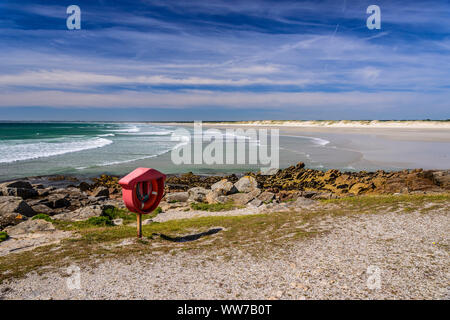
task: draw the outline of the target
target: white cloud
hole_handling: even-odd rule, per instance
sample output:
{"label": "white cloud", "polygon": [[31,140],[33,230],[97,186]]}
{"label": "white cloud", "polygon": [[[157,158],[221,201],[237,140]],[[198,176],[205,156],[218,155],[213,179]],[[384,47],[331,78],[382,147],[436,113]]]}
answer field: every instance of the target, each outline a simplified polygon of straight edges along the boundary
{"label": "white cloud", "polygon": [[0,86],[21,86],[44,87],[59,87],[63,88],[96,85],[124,85],[128,84],[133,85],[198,85],[237,86],[256,85],[254,84],[265,85],[304,85],[313,82],[307,79],[287,80],[273,80],[261,77],[252,79],[244,78],[238,78],[234,79],[228,78],[214,78],[196,77],[176,78],[162,75],[144,76],[124,76],[108,75],[85,72],[58,70],[43,70],[16,74],[0,75]]}
{"label": "white cloud", "polygon": [[30,91],[17,93],[11,92],[0,92],[0,107],[28,106],[67,107],[112,108],[139,107],[146,108],[180,108],[203,107],[214,107],[235,109],[248,108],[286,110],[295,110],[296,108],[327,109],[381,110],[386,109],[424,106],[432,104],[436,108],[443,108],[447,105],[447,98],[445,94],[432,94],[401,92],[380,92],[376,93],[354,92],[327,93],[321,92],[286,93],[282,92],[268,93],[220,92],[191,90],[183,92],[145,92],[123,91],[107,94],[68,92],[51,90],[47,91]]}

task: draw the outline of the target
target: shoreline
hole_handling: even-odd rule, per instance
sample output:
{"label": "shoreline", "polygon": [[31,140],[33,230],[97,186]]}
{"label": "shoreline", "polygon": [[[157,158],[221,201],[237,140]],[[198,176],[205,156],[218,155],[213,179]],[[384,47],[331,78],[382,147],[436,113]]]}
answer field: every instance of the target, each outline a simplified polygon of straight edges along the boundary
{"label": "shoreline", "polygon": [[[256,126],[279,127],[290,127],[313,128],[353,128],[396,129],[394,128],[403,129],[450,129],[450,120],[366,120],[255,120],[253,121],[203,121],[202,124],[206,125],[235,126]],[[149,123],[165,125],[185,125],[189,126],[193,125],[193,121],[189,122],[150,122]]]}

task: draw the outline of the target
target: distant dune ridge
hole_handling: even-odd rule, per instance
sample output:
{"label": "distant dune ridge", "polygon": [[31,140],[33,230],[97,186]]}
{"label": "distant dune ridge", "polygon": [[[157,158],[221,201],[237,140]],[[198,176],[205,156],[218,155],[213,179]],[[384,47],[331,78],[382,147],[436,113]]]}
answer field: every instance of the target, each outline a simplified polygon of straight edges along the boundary
{"label": "distant dune ridge", "polygon": [[411,128],[450,129],[450,120],[257,120],[253,121],[235,121],[214,122],[214,124],[223,125],[233,125],[270,126],[281,126],[304,127],[333,127],[340,128],[338,127],[347,128]]}

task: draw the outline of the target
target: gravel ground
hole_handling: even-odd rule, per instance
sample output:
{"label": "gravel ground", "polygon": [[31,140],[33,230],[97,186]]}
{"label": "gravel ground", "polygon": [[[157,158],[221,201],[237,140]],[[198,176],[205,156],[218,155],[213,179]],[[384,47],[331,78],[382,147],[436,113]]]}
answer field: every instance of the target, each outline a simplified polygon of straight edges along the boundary
{"label": "gravel ground", "polygon": [[[277,247],[264,257],[257,258],[239,250],[221,249],[216,252],[209,250],[181,252],[174,255],[165,253],[142,256],[132,261],[118,260],[101,261],[95,268],[80,266],[80,289],[69,289],[68,284],[76,287],[76,273],[69,278],[66,270],[41,274],[31,273],[25,278],[7,281],[0,286],[0,293],[3,299],[239,299],[450,299],[448,239],[450,227],[447,209],[424,214],[416,213],[386,213],[333,217],[325,217],[320,223],[320,227],[329,231],[319,236],[288,243],[285,247]],[[265,246],[259,242],[255,246]]]}

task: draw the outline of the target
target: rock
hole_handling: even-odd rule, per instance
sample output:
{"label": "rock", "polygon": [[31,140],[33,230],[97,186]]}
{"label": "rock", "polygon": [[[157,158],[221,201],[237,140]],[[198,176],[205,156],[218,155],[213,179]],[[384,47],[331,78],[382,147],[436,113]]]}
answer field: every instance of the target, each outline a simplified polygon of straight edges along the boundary
{"label": "rock", "polygon": [[39,198],[40,197],[45,197],[49,195],[51,190],[51,188],[45,188],[43,189],[39,189],[37,190]]}
{"label": "rock", "polygon": [[23,199],[28,199],[33,198],[38,196],[39,194],[36,190],[32,189],[18,188],[3,188],[2,191],[3,194],[9,196],[13,196],[20,197]]}
{"label": "rock", "polygon": [[160,206],[163,212],[165,212],[172,209],[183,209],[188,208],[188,206],[187,202],[179,202],[173,203],[161,202],[159,206]]}
{"label": "rock", "polygon": [[10,182],[7,182],[0,184],[0,188],[2,195],[9,196],[15,196],[20,197],[23,199],[27,199],[35,197],[39,195],[38,193],[31,184],[30,182],[26,181],[14,181]]}
{"label": "rock", "polygon": [[241,178],[234,184],[234,185],[239,192],[250,192],[258,188],[258,184],[255,178],[250,176],[245,176]]}
{"label": "rock", "polygon": [[222,193],[224,195],[232,194],[237,192],[238,191],[236,187],[231,182],[226,179],[223,179],[216,183],[215,183],[211,186],[211,190],[214,191]]}
{"label": "rock", "polygon": [[56,230],[52,223],[41,219],[39,219],[33,220],[31,219],[24,222],[14,226],[11,226],[5,229],[5,230],[10,236],[14,236],[18,235],[31,233],[36,232],[52,232]]}
{"label": "rock", "polygon": [[30,217],[36,214],[36,213],[25,201],[18,197],[8,196],[4,196],[0,197],[0,214],[13,213],[19,213],[25,216]]}
{"label": "rock", "polygon": [[165,195],[165,200],[168,202],[185,202],[189,199],[189,195],[188,192],[172,192],[174,193],[169,193]]}
{"label": "rock", "polygon": [[319,193],[315,191],[302,191],[301,194],[302,197],[307,198],[311,198],[317,194]]}
{"label": "rock", "polygon": [[323,192],[321,193],[317,193],[313,196],[310,198],[316,200],[322,199],[326,200],[330,199],[334,199],[339,198],[331,192]]}
{"label": "rock", "polygon": [[188,190],[189,199],[190,201],[203,202],[205,201],[206,195],[206,194],[210,191],[202,187],[195,187]]}
{"label": "rock", "polygon": [[292,202],[292,206],[297,207],[302,207],[314,205],[317,202],[313,200],[308,198],[300,197],[298,199]]}
{"label": "rock", "polygon": [[59,214],[53,216],[54,219],[68,221],[83,221],[88,219],[92,217],[97,217],[101,216],[105,208],[103,206],[97,205],[93,205],[91,206],[83,207],[73,211]]}
{"label": "rock", "polygon": [[227,197],[231,200],[236,204],[239,205],[245,205],[257,197],[261,192],[261,190],[259,189],[254,189],[253,191],[246,193],[239,193],[233,194]]}
{"label": "rock", "polygon": [[260,173],[262,175],[275,175],[281,170],[278,168],[261,168]]}
{"label": "rock", "polygon": [[275,197],[275,194],[271,192],[267,191],[263,191],[258,197],[258,199],[262,201],[264,203],[269,203],[273,201]]}
{"label": "rock", "polygon": [[142,225],[147,225],[153,223],[153,220],[151,219],[146,219],[142,221]]}
{"label": "rock", "polygon": [[97,197],[89,196],[87,199],[86,204],[91,205],[98,205],[103,203],[109,200],[109,198],[107,197]]}
{"label": "rock", "polygon": [[81,182],[78,186],[78,189],[83,192],[88,191],[89,191],[93,188],[92,187],[89,183],[85,182]]}
{"label": "rock", "polygon": [[119,218],[112,220],[113,224],[117,226],[122,225],[123,225],[123,220],[122,218]]}
{"label": "rock", "polygon": [[350,188],[349,193],[351,193],[357,195],[361,194],[362,193],[371,189],[372,188],[371,185],[364,183],[356,183]]}
{"label": "rock", "polygon": [[300,191],[296,191],[293,190],[289,191],[280,191],[277,195],[278,200],[281,202],[283,202],[295,200],[300,196],[301,196],[301,192]]}
{"label": "rock", "polygon": [[9,226],[19,224],[17,223],[23,222],[25,218],[19,214],[17,213],[9,212],[11,213],[0,213],[0,230]]}
{"label": "rock", "polygon": [[447,190],[449,190],[450,188],[450,170],[445,170],[447,171],[437,171],[432,173],[432,181],[437,185]]}
{"label": "rock", "polygon": [[52,193],[50,196],[49,195],[45,204],[46,205],[53,209],[69,207],[71,203],[68,199],[68,195],[66,194],[56,193]]}
{"label": "rock", "polygon": [[109,189],[105,187],[97,187],[92,191],[91,195],[95,197],[109,197]]}
{"label": "rock", "polygon": [[51,216],[51,215],[55,214],[55,211],[51,208],[46,205],[45,205],[41,203],[38,203],[31,206],[31,207],[36,213],[37,214],[41,213],[46,214]]}
{"label": "rock", "polygon": [[14,181],[10,182],[7,182],[0,184],[0,188],[12,188],[29,189],[33,189],[33,187],[30,182],[26,181]]}
{"label": "rock", "polygon": [[212,190],[207,193],[205,197],[205,201],[210,204],[219,203],[225,203],[230,200],[229,199],[227,196],[223,195],[223,190],[219,189],[217,190]]}
{"label": "rock", "polygon": [[264,203],[259,199],[256,198],[254,199],[248,203],[248,205],[254,207],[258,207],[262,205]]}

